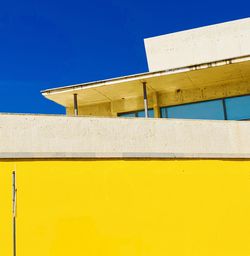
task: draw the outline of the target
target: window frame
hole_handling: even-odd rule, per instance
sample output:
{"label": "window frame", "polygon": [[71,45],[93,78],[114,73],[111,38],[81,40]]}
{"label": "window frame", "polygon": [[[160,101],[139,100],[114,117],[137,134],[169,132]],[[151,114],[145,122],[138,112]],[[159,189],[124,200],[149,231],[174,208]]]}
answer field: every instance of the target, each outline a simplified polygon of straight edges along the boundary
{"label": "window frame", "polygon": [[[180,104],[165,106],[160,107],[160,118],[169,118],[167,109],[170,107],[184,106],[187,105],[196,104],[206,102],[210,102],[220,100],[222,101],[224,117],[223,121],[224,120],[228,120],[228,114],[225,101],[226,99],[237,98],[248,96],[250,96],[250,93],[248,93],[248,94],[232,96],[228,97],[225,97],[213,99],[210,100],[200,101],[193,102]],[[162,112],[163,108],[166,114],[166,117],[162,117]],[[249,119],[244,119],[234,120],[237,121],[243,121],[250,120],[250,116]],[[178,119],[177,117],[176,119]]]}
{"label": "window frame", "polygon": [[[138,113],[144,111],[145,113],[145,109],[140,109],[140,110],[125,112],[117,113],[117,116],[120,117],[125,117],[127,116],[123,116],[123,115],[130,114],[135,114],[135,116],[133,117],[128,117],[129,118],[141,118],[143,117],[139,117],[138,114]],[[153,110],[153,114],[154,113],[154,109],[153,108],[149,108],[148,111]],[[150,116],[149,118],[151,118]]]}

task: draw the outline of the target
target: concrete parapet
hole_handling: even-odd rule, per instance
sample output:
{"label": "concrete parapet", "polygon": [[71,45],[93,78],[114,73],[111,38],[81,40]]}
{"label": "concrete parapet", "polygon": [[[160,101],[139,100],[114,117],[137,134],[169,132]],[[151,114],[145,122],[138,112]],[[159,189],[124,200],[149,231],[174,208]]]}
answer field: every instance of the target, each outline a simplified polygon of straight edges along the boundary
{"label": "concrete parapet", "polygon": [[36,115],[14,115],[2,114],[0,117],[0,158],[116,158],[197,158],[250,158],[250,122],[244,121],[219,121],[167,119],[121,118],[103,118],[81,117],[50,116]]}

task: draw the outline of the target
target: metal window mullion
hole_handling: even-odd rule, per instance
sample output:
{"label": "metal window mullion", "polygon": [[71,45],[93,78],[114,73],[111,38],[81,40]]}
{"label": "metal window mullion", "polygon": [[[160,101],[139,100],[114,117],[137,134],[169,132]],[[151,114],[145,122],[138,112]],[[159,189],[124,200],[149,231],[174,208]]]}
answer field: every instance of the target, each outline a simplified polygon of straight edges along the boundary
{"label": "metal window mullion", "polygon": [[222,99],[223,108],[224,118],[226,120],[228,120],[227,110],[226,105],[225,99]]}

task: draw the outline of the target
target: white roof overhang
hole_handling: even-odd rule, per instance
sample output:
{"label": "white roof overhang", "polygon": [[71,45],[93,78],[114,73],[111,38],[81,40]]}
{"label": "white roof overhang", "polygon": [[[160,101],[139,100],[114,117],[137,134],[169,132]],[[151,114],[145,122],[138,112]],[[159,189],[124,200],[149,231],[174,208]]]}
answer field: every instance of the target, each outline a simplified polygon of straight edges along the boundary
{"label": "white roof overhang", "polygon": [[73,94],[77,94],[79,106],[89,105],[114,101],[118,100],[138,97],[142,97],[142,82],[147,82],[148,93],[155,92],[172,92],[178,90],[196,89],[200,87],[220,85],[222,83],[232,84],[239,83],[248,83],[250,87],[250,56],[244,56],[231,59],[224,60],[185,67],[154,72],[145,73],[128,76],[105,80],[55,88],[42,91],[42,95],[55,102],[66,107],[70,107],[73,106]]}

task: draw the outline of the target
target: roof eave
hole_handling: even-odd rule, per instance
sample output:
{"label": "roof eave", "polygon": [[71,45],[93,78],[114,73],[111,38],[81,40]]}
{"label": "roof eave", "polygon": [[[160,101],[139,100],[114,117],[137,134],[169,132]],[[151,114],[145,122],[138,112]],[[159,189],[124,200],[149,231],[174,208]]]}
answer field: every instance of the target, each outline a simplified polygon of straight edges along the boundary
{"label": "roof eave", "polygon": [[150,72],[141,73],[132,75],[97,81],[78,84],[71,85],[60,87],[48,89],[41,91],[42,95],[46,97],[47,95],[52,94],[63,93],[65,92],[81,90],[82,89],[93,88],[101,86],[113,84],[127,82],[135,80],[139,80],[143,81],[145,79],[163,75],[169,75],[179,73],[192,71],[194,70],[210,68],[215,67],[226,65],[233,64],[250,60],[250,55],[243,55],[245,56],[241,56],[233,58],[221,60],[205,63],[183,67],[181,67],[165,70]]}

